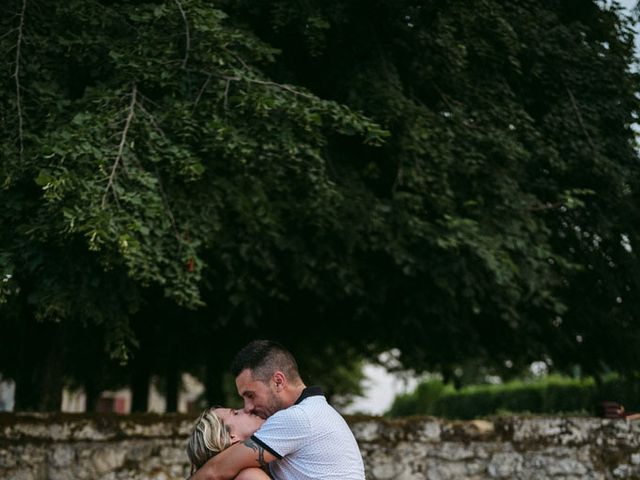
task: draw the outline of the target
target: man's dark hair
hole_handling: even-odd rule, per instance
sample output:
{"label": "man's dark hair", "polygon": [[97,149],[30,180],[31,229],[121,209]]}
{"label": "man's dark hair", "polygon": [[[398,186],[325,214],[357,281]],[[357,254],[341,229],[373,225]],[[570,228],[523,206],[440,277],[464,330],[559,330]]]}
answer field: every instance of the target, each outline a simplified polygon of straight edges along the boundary
{"label": "man's dark hair", "polygon": [[268,340],[254,340],[240,350],[236,355],[231,365],[232,374],[236,377],[246,369],[250,369],[255,380],[267,382],[275,372],[279,370],[285,374],[288,379],[295,382],[300,380],[297,362],[291,353],[281,345],[276,342]]}

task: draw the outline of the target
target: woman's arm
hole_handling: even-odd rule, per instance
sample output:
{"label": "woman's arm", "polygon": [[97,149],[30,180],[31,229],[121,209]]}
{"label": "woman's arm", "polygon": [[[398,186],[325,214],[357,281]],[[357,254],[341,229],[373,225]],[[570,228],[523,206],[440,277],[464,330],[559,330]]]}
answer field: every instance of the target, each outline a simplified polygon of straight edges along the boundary
{"label": "woman's arm", "polygon": [[259,468],[248,468],[243,470],[236,476],[235,480],[270,480],[269,475]]}
{"label": "woman's arm", "polygon": [[248,439],[243,442],[236,444],[224,450],[206,462],[189,480],[231,480],[237,478],[243,469],[263,467],[277,458],[275,456],[256,443],[252,439]]}

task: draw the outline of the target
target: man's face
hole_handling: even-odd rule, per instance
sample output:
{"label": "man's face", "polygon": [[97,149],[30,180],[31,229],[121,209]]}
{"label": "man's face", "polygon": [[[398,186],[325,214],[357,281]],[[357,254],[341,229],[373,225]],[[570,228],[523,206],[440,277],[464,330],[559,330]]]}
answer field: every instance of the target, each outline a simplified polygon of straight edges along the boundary
{"label": "man's face", "polygon": [[256,415],[263,419],[267,418],[283,408],[282,403],[275,389],[275,383],[270,379],[267,383],[254,379],[251,370],[245,368],[236,378],[236,385],[238,392],[242,397],[244,401],[244,412]]}

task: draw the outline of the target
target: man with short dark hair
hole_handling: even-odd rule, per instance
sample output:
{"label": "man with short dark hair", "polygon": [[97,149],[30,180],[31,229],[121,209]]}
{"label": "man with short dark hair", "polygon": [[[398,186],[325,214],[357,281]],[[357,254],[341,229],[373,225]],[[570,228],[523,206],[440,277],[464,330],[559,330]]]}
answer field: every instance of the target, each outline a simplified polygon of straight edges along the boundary
{"label": "man with short dark hair", "polygon": [[277,343],[266,340],[257,340],[250,343],[238,352],[232,366],[238,392],[243,398],[245,411],[267,419],[262,426],[250,439],[230,447],[211,459],[193,476],[191,480],[229,480],[235,478],[241,470],[252,467],[268,467],[271,477],[277,480],[365,480],[364,469],[361,455],[353,434],[340,414],[328,404],[319,387],[306,387],[299,374],[297,364],[291,353]]}

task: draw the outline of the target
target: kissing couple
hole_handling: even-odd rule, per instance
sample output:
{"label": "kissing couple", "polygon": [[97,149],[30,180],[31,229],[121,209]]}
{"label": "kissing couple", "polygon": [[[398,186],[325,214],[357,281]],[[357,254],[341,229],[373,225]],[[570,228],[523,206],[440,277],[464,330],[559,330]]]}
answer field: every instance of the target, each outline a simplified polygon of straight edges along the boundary
{"label": "kissing couple", "polygon": [[237,353],[231,368],[238,392],[244,403],[244,409],[208,408],[199,417],[188,442],[187,451],[191,465],[191,480],[365,480],[363,460],[353,434],[344,419],[326,400],[321,388],[316,386],[308,387],[303,383],[294,356],[280,344],[267,340],[254,340]]}

